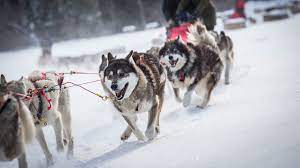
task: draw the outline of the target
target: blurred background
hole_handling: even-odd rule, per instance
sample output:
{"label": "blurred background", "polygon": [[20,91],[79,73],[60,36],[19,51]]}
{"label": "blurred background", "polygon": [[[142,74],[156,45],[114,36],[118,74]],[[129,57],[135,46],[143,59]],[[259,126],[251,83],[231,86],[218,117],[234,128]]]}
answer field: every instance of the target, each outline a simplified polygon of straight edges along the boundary
{"label": "blurred background", "polygon": [[[43,40],[50,40],[56,42],[81,38],[88,38],[107,35],[124,32],[143,30],[163,26],[165,22],[162,10],[162,0],[49,0],[0,0],[0,51],[4,51],[25,48],[31,46],[40,46]],[[217,8],[218,12],[228,11],[235,8],[236,0],[212,0]],[[291,0],[281,0],[277,3],[289,3]]]}

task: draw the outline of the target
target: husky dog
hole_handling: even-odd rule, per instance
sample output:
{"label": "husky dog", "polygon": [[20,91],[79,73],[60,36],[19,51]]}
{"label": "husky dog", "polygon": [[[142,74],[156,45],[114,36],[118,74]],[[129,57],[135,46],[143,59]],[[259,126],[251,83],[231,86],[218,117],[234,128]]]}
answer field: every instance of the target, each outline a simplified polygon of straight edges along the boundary
{"label": "husky dog", "polygon": [[229,84],[230,82],[230,72],[232,68],[233,64],[234,56],[233,47],[233,43],[230,37],[226,35],[224,31],[221,31],[221,32],[218,39],[218,46],[221,53],[220,52],[220,57],[224,59],[225,65],[225,84]]}
{"label": "husky dog", "polygon": [[109,53],[107,58],[102,54],[102,61],[99,70],[101,81],[104,89],[112,98],[112,102],[116,109],[120,112],[129,126],[124,131],[121,136],[121,140],[125,140],[129,138],[132,132],[136,136],[138,140],[146,140],[143,134],[137,126],[136,124],[137,118],[137,113],[142,112],[148,112],[148,122],[147,129],[145,133],[146,136],[149,140],[154,139],[159,132],[159,118],[164,98],[164,88],[166,79],[163,72],[163,68],[159,63],[158,57],[145,53],[139,53],[131,51],[125,59],[118,59],[114,57]]}
{"label": "husky dog", "polygon": [[18,158],[19,168],[28,168],[27,164],[25,152],[25,144],[31,142],[31,141],[35,135],[35,129],[33,119],[31,114],[29,110],[25,104],[20,100],[16,97],[9,93],[9,89],[4,75],[1,75],[0,90],[0,161],[10,161],[14,159]]}
{"label": "husky dog", "polygon": [[194,91],[199,95],[202,93],[204,97],[202,102],[197,105],[202,108],[206,107],[210,99],[211,93],[214,88],[220,79],[221,74],[223,69],[223,65],[221,60],[219,56],[219,50],[216,42],[211,34],[207,31],[205,26],[199,22],[195,22],[189,29],[188,39],[187,43],[183,42],[180,37],[174,40],[166,42],[159,52],[160,62],[167,70],[168,79],[172,84],[177,101],[181,101],[179,94],[179,89],[185,89],[187,90],[184,96],[183,103],[184,107],[188,106],[191,101],[191,96]]}
{"label": "husky dog", "polygon": [[233,43],[231,38],[227,35],[226,36],[224,31],[219,32],[221,33],[219,35],[218,32],[214,31],[209,31],[210,34],[214,37],[220,51],[220,57],[225,67],[225,83],[227,86],[230,82],[230,72],[232,68],[233,64],[234,56],[233,47]]}
{"label": "husky dog", "polygon": [[[22,78],[18,81],[13,81],[9,82],[8,86],[11,91],[18,93],[26,94],[30,94],[37,89],[41,89],[37,95],[32,95],[30,99],[24,102],[29,108],[34,118],[36,129],[36,137],[46,157],[48,166],[54,164],[52,155],[49,150],[46,142],[42,128],[48,125],[52,125],[54,129],[56,137],[57,149],[60,152],[64,150],[64,145],[68,145],[68,156],[73,156],[73,141],[71,123],[70,98],[68,90],[63,88],[59,88],[58,82],[59,78],[53,73],[42,73],[39,71],[35,71],[30,74],[28,78]],[[24,88],[22,91],[21,87],[22,83]],[[43,93],[41,92],[46,91]]]}

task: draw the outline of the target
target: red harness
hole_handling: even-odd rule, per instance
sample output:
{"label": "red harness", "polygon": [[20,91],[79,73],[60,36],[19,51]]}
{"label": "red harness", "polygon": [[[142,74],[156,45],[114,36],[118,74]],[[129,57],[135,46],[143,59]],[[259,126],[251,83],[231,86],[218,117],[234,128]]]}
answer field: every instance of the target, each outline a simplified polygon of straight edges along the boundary
{"label": "red harness", "polygon": [[48,105],[47,109],[50,110],[52,107],[52,99],[47,96],[46,93],[47,86],[45,85],[43,89],[42,89],[40,93],[42,97],[43,96],[45,98],[49,105]]}
{"label": "red harness", "polygon": [[185,80],[185,76],[184,72],[180,72],[179,75],[179,81],[183,82]]}

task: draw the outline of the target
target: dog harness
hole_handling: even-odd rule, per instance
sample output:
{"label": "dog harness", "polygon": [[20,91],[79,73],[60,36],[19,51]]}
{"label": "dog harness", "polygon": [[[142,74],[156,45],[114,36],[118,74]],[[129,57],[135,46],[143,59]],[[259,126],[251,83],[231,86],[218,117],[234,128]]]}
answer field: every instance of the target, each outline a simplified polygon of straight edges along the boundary
{"label": "dog harness", "polygon": [[179,81],[183,82],[185,79],[185,73],[184,72],[180,72],[179,75]]}
{"label": "dog harness", "polygon": [[[29,88],[27,92],[30,97],[34,96],[34,95],[38,96],[39,104],[37,109],[32,103],[32,105],[38,114],[35,117],[34,115],[35,121],[35,125],[41,125],[41,124],[46,126],[47,125],[47,121],[45,117],[43,117],[43,101],[42,97],[44,97],[48,104],[47,110],[49,111],[52,107],[52,99],[48,97],[46,93],[50,92],[55,91],[55,88],[48,88],[47,84],[46,86],[45,84],[42,88],[38,88],[38,86],[36,83],[37,79],[36,81],[31,81],[33,84],[35,88],[35,90],[30,89]],[[59,76],[58,81],[57,81],[60,88],[60,90],[63,82],[63,75],[59,74],[60,75],[55,74],[55,75]],[[41,73],[41,79],[39,80],[47,80],[47,78],[46,73]]]}

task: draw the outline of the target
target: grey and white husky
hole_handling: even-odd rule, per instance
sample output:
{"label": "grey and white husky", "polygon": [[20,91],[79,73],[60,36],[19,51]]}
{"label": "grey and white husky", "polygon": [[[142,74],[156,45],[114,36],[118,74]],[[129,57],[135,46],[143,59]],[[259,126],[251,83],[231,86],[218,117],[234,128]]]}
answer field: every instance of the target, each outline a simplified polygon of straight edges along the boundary
{"label": "grey and white husky", "polygon": [[31,114],[29,110],[25,104],[19,99],[13,95],[9,93],[8,83],[7,83],[4,75],[1,75],[0,90],[0,161],[10,161],[14,159],[18,159],[19,168],[26,168],[28,167],[26,159],[25,148],[26,144],[30,142],[34,138],[35,134],[35,129],[33,119]]}
{"label": "grey and white husky", "polygon": [[146,137],[150,140],[156,137],[159,132],[159,118],[164,99],[165,76],[163,72],[163,68],[159,63],[158,58],[150,54],[143,53],[139,53],[131,51],[125,59],[118,59],[114,57],[109,52],[108,57],[102,56],[102,61],[99,70],[101,81],[104,89],[112,98],[112,102],[115,107],[121,114],[127,123],[127,127],[121,136],[121,140],[125,140],[129,138],[132,132],[139,140],[147,140],[136,124],[137,118],[137,113],[144,112],[148,112],[148,120],[147,129],[145,133]]}
{"label": "grey and white husky", "polygon": [[215,40],[213,36],[207,31],[205,26],[199,22],[195,22],[189,29],[188,39],[187,43],[183,42],[180,37],[174,40],[166,42],[159,52],[160,62],[166,69],[167,71],[168,80],[172,83],[175,95],[178,101],[182,101],[179,95],[179,89],[186,89],[183,100],[184,107],[190,105],[191,101],[191,96],[194,91],[199,95],[203,95],[203,101],[197,104],[198,106],[202,108],[206,107],[210,99],[211,93],[220,79],[221,74],[223,69],[223,64],[220,58],[219,49]]}
{"label": "grey and white husky", "polygon": [[216,31],[210,31],[210,32],[214,37],[217,43],[218,47],[220,51],[220,57],[225,67],[225,84],[227,84],[227,86],[230,82],[231,68],[232,70],[234,58],[233,43],[232,39],[227,35],[226,35],[224,31],[221,31],[219,35]]}
{"label": "grey and white husky", "polygon": [[9,90],[17,93],[26,94],[30,94],[38,88],[41,89],[45,89],[44,96],[41,90],[37,95],[33,95],[31,98],[24,102],[30,110],[31,113],[34,118],[34,121],[36,129],[36,137],[46,157],[47,163],[48,166],[54,164],[52,155],[49,150],[46,141],[42,128],[48,125],[52,125],[55,133],[57,146],[57,151],[61,152],[64,150],[64,146],[68,144],[68,156],[73,156],[73,140],[71,123],[71,119],[70,98],[68,90],[63,88],[59,88],[58,82],[59,78],[58,76],[54,75],[54,73],[43,73],[39,71],[34,71],[26,78],[22,78],[17,81],[12,81],[8,83]]}

